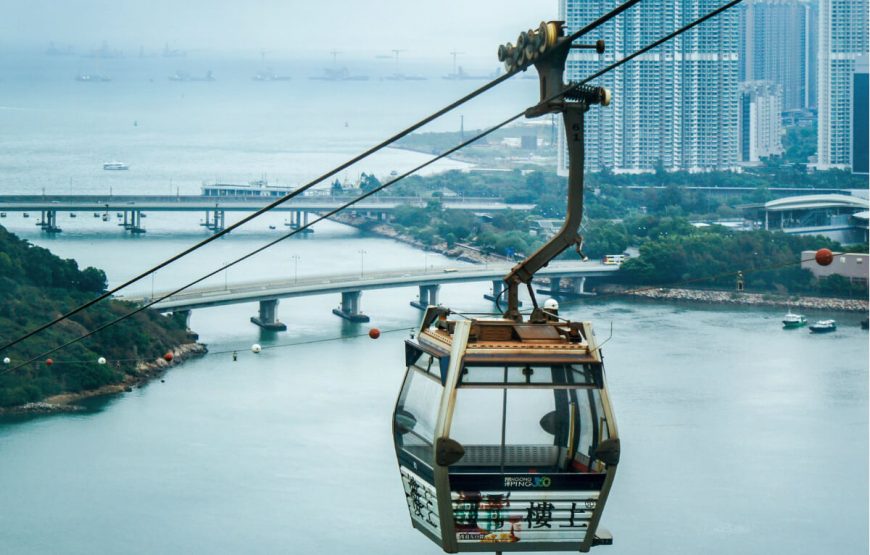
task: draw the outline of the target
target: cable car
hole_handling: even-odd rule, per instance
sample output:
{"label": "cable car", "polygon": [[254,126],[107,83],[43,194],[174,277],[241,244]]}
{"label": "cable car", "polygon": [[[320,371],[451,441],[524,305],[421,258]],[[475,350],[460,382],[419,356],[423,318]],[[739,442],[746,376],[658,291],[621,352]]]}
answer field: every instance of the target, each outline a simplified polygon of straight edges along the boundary
{"label": "cable car", "polygon": [[[441,307],[429,306],[415,338],[406,341],[406,373],[392,417],[394,444],[412,525],[448,552],[589,551],[592,546],[613,543],[610,533],[598,527],[619,461],[620,443],[605,380],[601,351],[589,322],[572,322],[559,318],[557,307],[550,304],[538,307],[531,282],[536,272],[573,245],[582,258],[580,230],[583,195],[584,115],[592,104],[609,105],[610,93],[604,88],[561,82],[572,39],[565,37],[563,22],[548,22],[535,31],[522,32],[515,48],[509,43],[498,50],[509,72],[523,70],[534,62],[539,74],[541,102],[525,112],[528,117],[561,112],[564,118],[569,166],[566,220],[560,231],[504,278],[508,309],[496,318],[464,318]],[[519,310],[519,285],[526,285],[534,309],[527,319]],[[593,46],[577,45],[603,51],[603,41]]]}
{"label": "cable car", "polygon": [[612,543],[611,535],[598,526],[619,460],[619,440],[606,385],[602,359],[590,324],[551,319],[545,323],[520,323],[507,319],[450,319],[448,309],[429,306],[415,339],[405,341],[407,370],[393,416],[393,433],[401,476],[413,526],[450,553],[472,551],[588,550],[591,546]]}

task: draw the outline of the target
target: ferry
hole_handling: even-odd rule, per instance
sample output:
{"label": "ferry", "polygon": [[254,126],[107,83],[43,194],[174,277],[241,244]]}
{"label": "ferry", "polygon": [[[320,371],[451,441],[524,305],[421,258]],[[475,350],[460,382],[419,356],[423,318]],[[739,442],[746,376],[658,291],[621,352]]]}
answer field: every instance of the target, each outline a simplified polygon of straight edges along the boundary
{"label": "ferry", "polygon": [[212,183],[214,184],[203,183],[201,190],[201,195],[207,197],[266,198],[276,198],[281,197],[293,191],[294,187],[284,186],[277,186],[269,185],[265,179],[252,181],[246,184]]}
{"label": "ferry", "polygon": [[827,333],[836,331],[837,328],[835,320],[821,320],[809,326],[810,331],[813,333]]}
{"label": "ferry", "polygon": [[802,327],[808,324],[805,316],[798,314],[792,313],[790,310],[783,318],[782,322],[784,329],[793,329]]}
{"label": "ferry", "polygon": [[123,162],[115,161],[107,162],[103,163],[103,170],[129,170],[129,165]]}

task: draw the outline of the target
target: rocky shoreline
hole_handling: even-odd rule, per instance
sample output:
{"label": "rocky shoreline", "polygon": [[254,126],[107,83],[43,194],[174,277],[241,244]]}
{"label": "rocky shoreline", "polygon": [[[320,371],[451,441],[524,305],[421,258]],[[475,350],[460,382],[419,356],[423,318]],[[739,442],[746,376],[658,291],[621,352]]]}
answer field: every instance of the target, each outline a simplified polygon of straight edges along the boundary
{"label": "rocky shoreline", "polygon": [[121,383],[111,384],[95,389],[72,393],[64,393],[48,397],[38,402],[34,402],[14,407],[0,408],[0,415],[24,415],[51,414],[67,412],[79,412],[85,410],[81,405],[76,405],[78,401],[93,397],[129,392],[135,387],[139,387],[154,379],[161,377],[168,369],[181,363],[188,359],[204,355],[208,351],[206,345],[199,343],[187,343],[176,347],[171,351],[173,355],[172,360],[168,361],[161,357],[153,360],[140,362],[135,369],[135,374],[127,374]]}
{"label": "rocky shoreline", "polygon": [[333,221],[354,227],[366,232],[379,236],[396,240],[422,250],[438,253],[456,260],[476,264],[483,264],[489,262],[511,262],[513,261],[501,256],[485,254],[478,249],[469,245],[457,244],[453,247],[448,247],[446,242],[436,243],[432,245],[426,245],[409,235],[401,233],[388,224],[371,224],[371,220],[364,218],[351,216],[347,214],[337,214],[330,217]]}
{"label": "rocky shoreline", "polygon": [[730,291],[719,291],[673,288],[632,288],[621,286],[609,285],[597,288],[599,293],[616,296],[637,297],[649,299],[714,304],[728,304],[779,307],[850,312],[868,312],[868,300],[862,300],[825,297],[791,296]]}

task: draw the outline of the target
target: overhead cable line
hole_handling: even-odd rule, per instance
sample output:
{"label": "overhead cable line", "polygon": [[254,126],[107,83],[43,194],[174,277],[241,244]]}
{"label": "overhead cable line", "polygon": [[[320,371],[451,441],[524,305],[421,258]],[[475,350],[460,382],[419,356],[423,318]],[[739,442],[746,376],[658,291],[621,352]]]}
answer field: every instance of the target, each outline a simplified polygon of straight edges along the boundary
{"label": "overhead cable line", "polygon": [[326,213],[306,224],[273,240],[242,256],[158,298],[153,299],[132,311],[106,323],[90,331],[57,347],[44,352],[28,360],[0,373],[0,376],[14,371],[31,363],[42,359],[62,349],[72,345],[149,308],[154,305],[195,285],[299,233],[349,207],[383,190],[404,178],[488,135],[523,116],[525,112],[521,112],[484,131],[385,183],[361,195]]}
{"label": "overhead cable line", "polygon": [[[484,137],[525,115],[523,111],[463,142],[372,190],[359,196],[303,226],[258,248],[239,258],[157,299],[152,300],[148,303],[77,338],[43,353],[0,374],[11,372],[91,336],[142,311],[167,298],[172,296],[249,258],[339,212],[383,190],[410,175]],[[593,76],[598,77],[649,50],[679,35],[742,1],[743,0],[733,0],[727,4],[710,12],[704,16],[656,41],[636,52],[596,72]],[[572,86],[565,91],[553,95],[542,102],[544,104],[563,96]],[[588,82],[592,78],[587,78],[574,86],[579,86]],[[16,343],[26,338],[25,336],[10,344]],[[593,23],[598,26],[602,18]]]}
{"label": "overhead cable line", "polygon": [[[519,71],[509,71],[441,109],[433,113],[347,161],[282,197],[270,203],[226,228],[199,242],[87,302],[73,309],[5,344],[0,347],[0,354],[12,346],[86,309],[191,253],[297,196],[309,189],[395,142],[459,106],[498,85],[515,75]],[[616,8],[600,17],[571,35],[571,41],[580,37],[620,14],[641,0],[628,0]]]}

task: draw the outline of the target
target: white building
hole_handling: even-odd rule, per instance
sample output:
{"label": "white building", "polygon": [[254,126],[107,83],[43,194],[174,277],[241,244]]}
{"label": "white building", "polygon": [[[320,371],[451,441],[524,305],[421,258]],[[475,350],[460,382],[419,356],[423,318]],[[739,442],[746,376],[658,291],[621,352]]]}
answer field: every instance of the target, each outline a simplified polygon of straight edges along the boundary
{"label": "white building", "polygon": [[782,137],[782,86],[769,81],[741,82],[740,90],[738,140],[740,163],[757,163],[763,158],[783,154]]}
{"label": "white building", "polygon": [[[736,10],[729,10],[597,80],[593,84],[610,88],[614,96],[610,107],[593,107],[586,115],[586,170],[593,171],[609,168],[616,172],[632,173],[651,172],[660,166],[668,170],[702,171],[734,169],[738,162],[737,125],[738,18]],[[600,56],[589,50],[573,51],[567,62],[566,80],[578,80],[719,7],[721,0],[674,0],[640,3],[581,39],[591,43],[598,39],[606,40],[606,54]],[[622,0],[560,0],[560,18],[566,21],[568,32],[573,32],[621,4]],[[566,172],[565,149],[561,144],[559,170]]]}
{"label": "white building", "polygon": [[819,0],[818,39],[818,159],[816,167],[823,170],[835,168],[846,169],[851,164],[853,99],[853,76],[856,58],[868,53],[868,0]]}

